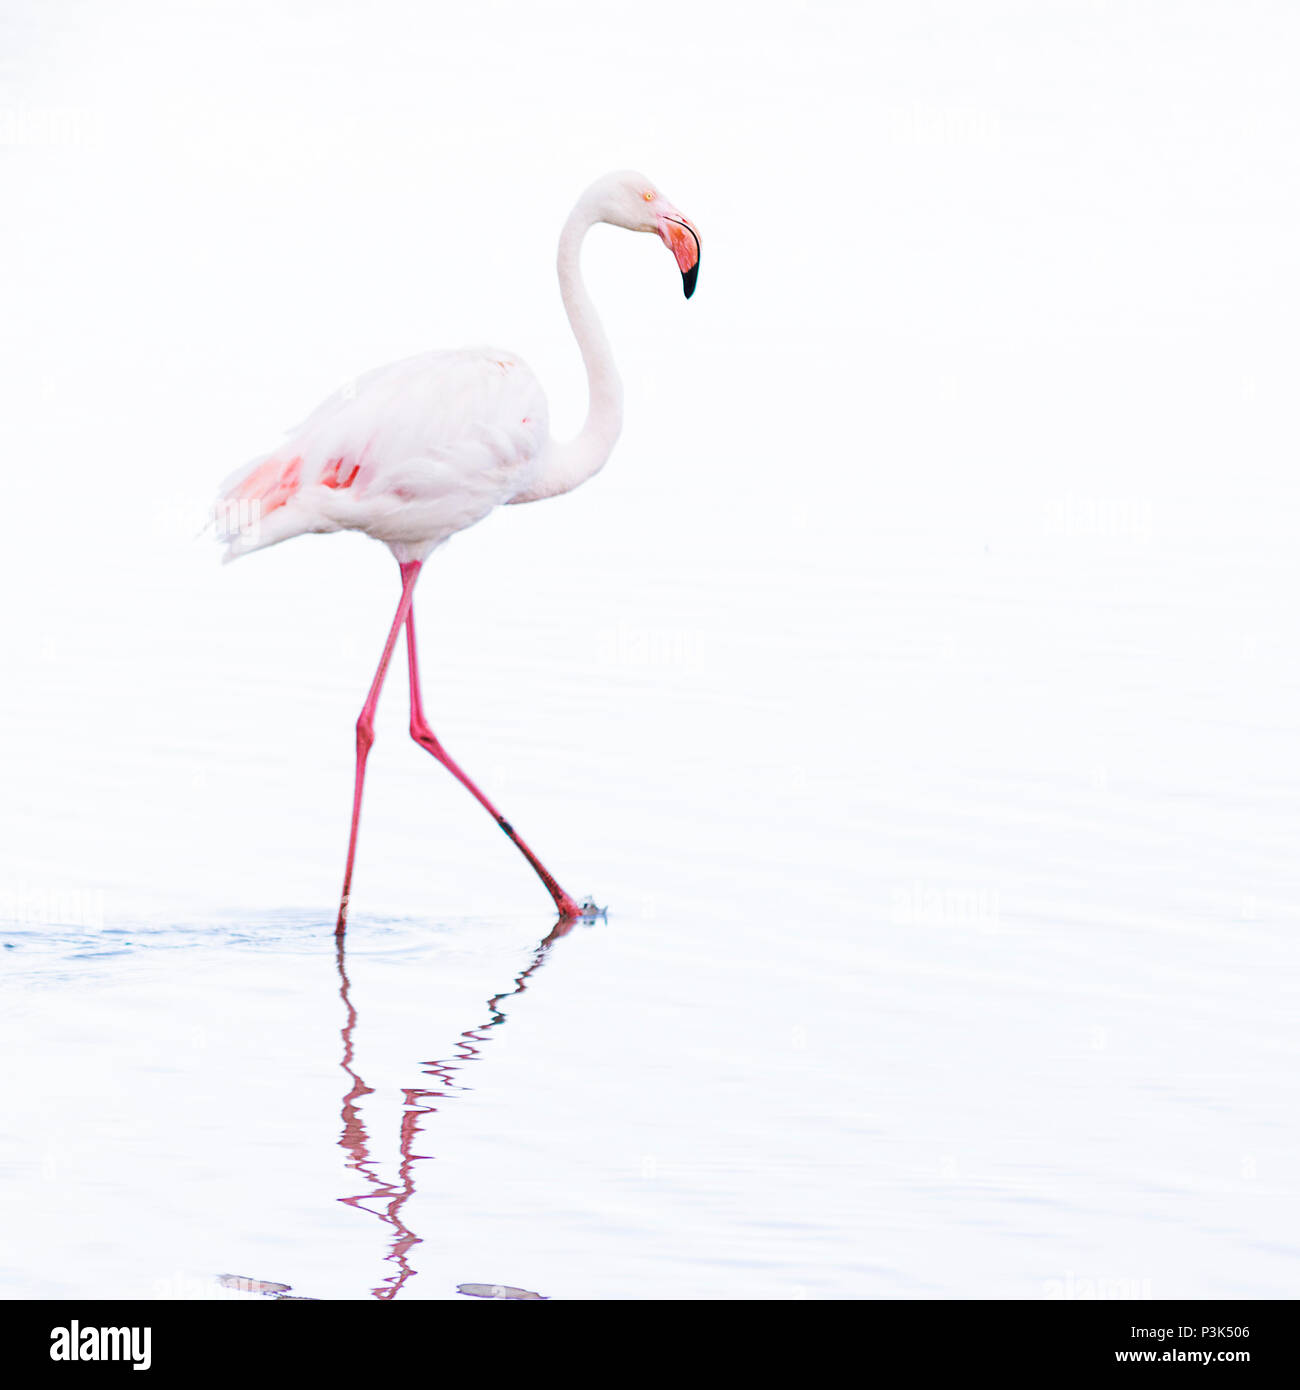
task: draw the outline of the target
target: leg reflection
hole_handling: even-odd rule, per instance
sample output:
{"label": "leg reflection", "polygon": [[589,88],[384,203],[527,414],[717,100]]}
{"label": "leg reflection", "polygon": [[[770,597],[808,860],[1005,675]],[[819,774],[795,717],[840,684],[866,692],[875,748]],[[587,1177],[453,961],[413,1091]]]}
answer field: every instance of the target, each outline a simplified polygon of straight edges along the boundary
{"label": "leg reflection", "polygon": [[347,1167],[360,1175],[367,1185],[365,1190],[338,1200],[374,1216],[391,1229],[391,1244],[385,1259],[397,1268],[370,1291],[377,1299],[393,1300],[415,1271],[408,1256],[422,1240],[403,1220],[403,1209],[416,1190],[416,1162],[423,1157],[414,1151],[424,1116],[436,1112],[440,1103],[463,1087],[455,1078],[456,1072],[479,1057],[481,1047],[489,1038],[488,1030],[502,1025],[508,1017],[500,1005],[513,996],[526,991],[530,977],[542,966],[552,945],[574,927],[573,918],[562,918],[534,951],[528,966],[513,979],[514,987],[487,999],[488,1019],[460,1033],[453,1057],[422,1063],[422,1072],[438,1081],[439,1089],[420,1087],[403,1088],[403,1111],[399,1129],[399,1163],[395,1183],[384,1181],[370,1152],[371,1145],[359,1102],[374,1091],[364,1083],[354,1064],[354,1036],[358,1021],[346,967],[345,936],[336,937],[336,959],[345,1018],[341,1033],[343,1048],[341,1066],[351,1085],[342,1100],[340,1144],[347,1157]]}

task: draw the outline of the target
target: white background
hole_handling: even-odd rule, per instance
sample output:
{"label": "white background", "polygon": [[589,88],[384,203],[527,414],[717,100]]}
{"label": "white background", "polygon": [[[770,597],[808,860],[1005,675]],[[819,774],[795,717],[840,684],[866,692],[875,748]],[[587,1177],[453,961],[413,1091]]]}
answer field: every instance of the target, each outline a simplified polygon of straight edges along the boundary
{"label": "white background", "polygon": [[[422,1239],[401,1297],[453,1297],[457,1281],[503,1281],[569,1297],[1286,1296],[1296,1292],[1296,806],[1300,788],[1296,587],[1297,13],[1285,3],[622,4],[106,5],[9,3],[0,25],[0,406],[4,446],[0,871],[6,981],[3,1288],[12,1296],[202,1291],[225,1269],[341,1298],[379,1287],[393,1230],[338,1201],[367,1187],[339,1147],[342,1007],[330,933],[346,837],[354,724],[397,594],[391,557],[363,537],[307,537],[223,569],[197,531],[214,484],[358,371],[425,348],[487,341],[522,352],[547,385],[558,434],[581,423],[584,381],[554,285],[554,238],[576,194],[606,168],[641,167],[702,230],[705,254],[694,300],[654,239],[597,228],[584,261],[627,385],[626,431],[607,470],[572,497],[497,514],[430,561],[417,599],[430,721],[570,889],[610,904],[610,920],[559,942],[454,1102],[426,1119],[406,1219]],[[526,965],[548,927],[545,895],[485,816],[406,736],[400,658],[372,758],[348,952],[372,1149],[391,1183],[402,1098]]]}

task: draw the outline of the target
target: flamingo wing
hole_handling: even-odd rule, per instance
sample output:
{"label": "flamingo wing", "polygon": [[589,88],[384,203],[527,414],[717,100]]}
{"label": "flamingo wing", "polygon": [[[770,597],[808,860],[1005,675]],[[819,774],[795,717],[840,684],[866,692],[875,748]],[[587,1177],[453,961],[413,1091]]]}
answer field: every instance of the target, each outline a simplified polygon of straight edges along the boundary
{"label": "flamingo wing", "polygon": [[533,373],[516,356],[487,348],[423,354],[374,370],[326,400],[287,435],[279,448],[236,471],[221,486],[218,509],[227,560],[305,533],[355,528],[390,544],[406,558],[422,558],[450,535],[474,523],[530,485],[548,436],[546,399]]}

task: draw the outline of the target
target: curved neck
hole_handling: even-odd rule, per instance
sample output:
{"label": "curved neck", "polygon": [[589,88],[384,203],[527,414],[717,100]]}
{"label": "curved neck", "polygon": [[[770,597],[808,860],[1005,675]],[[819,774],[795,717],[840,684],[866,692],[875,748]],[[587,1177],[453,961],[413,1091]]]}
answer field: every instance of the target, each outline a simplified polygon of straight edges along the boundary
{"label": "curved neck", "polygon": [[557,259],[557,269],[563,303],[582,356],[588,379],[589,403],[585,424],[577,436],[566,442],[550,441],[538,476],[532,487],[515,501],[539,500],[572,490],[600,470],[609,457],[622,427],[622,384],[615,367],[610,347],[579,270],[581,246],[587,232],[599,219],[583,199],[574,208],[561,231]]}

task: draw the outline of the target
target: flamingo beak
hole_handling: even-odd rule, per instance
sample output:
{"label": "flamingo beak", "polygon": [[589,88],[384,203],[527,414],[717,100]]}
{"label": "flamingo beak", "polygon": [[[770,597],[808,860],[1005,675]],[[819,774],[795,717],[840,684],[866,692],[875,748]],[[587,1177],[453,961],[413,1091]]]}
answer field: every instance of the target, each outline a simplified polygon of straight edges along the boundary
{"label": "flamingo beak", "polygon": [[666,246],[673,252],[682,276],[685,297],[689,299],[694,292],[698,275],[701,251],[699,235],[693,224],[674,210],[672,215],[665,214],[658,218],[658,233]]}

